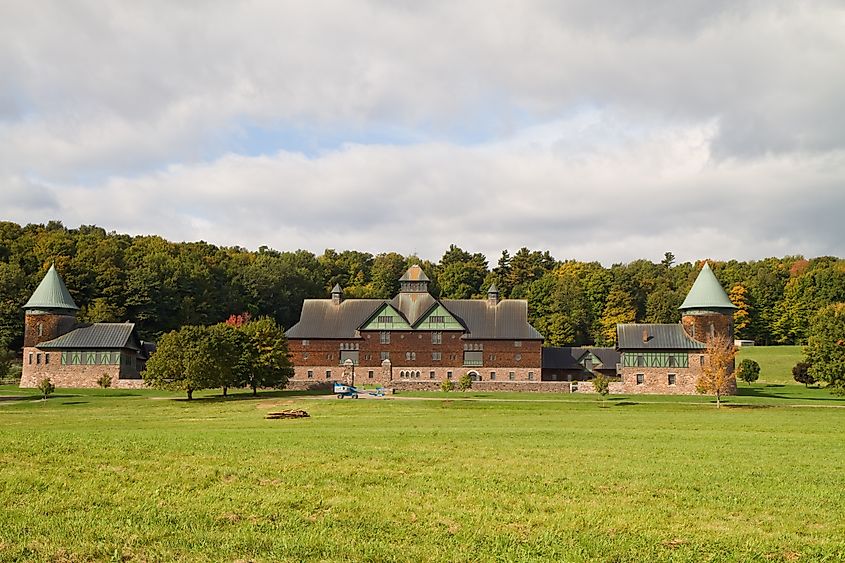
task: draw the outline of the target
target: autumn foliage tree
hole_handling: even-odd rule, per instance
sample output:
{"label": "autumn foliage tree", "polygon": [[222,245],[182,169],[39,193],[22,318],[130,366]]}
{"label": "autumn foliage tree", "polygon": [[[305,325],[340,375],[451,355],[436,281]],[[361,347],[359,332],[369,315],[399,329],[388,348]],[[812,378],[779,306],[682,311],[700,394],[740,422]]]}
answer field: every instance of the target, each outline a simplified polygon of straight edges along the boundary
{"label": "autumn foliage tree", "polygon": [[809,374],[810,363],[802,361],[797,363],[792,369],[793,378],[796,382],[803,383],[805,387],[816,382],[815,378]]}
{"label": "autumn foliage tree", "polygon": [[721,406],[721,395],[732,392],[736,387],[736,381],[733,368],[737,350],[731,337],[724,334],[716,334],[708,339],[706,353],[709,359],[702,368],[702,374],[697,381],[696,388],[697,392],[703,394],[713,394],[716,398],[717,409]]}
{"label": "autumn foliage tree", "polygon": [[808,374],[817,381],[826,383],[827,387],[835,394],[841,395],[845,394],[845,303],[835,303],[821,309],[812,319],[810,325],[808,343],[805,349],[807,360],[811,365],[808,369]]}

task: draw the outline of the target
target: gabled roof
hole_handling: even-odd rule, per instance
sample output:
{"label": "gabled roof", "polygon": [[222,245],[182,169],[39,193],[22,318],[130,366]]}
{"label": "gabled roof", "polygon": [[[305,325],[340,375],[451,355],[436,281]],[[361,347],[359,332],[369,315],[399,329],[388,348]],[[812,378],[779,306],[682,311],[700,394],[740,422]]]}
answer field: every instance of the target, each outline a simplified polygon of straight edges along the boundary
{"label": "gabled roof", "polygon": [[133,323],[97,323],[77,328],[53,340],[37,344],[38,348],[66,349],[77,348],[112,349],[127,349],[142,350],[142,344],[138,337]]}
{"label": "gabled roof", "polygon": [[305,299],[300,320],[285,333],[288,338],[355,338],[357,330],[385,301],[381,299],[351,299],[343,301],[338,305],[333,304],[330,299]]}
{"label": "gabled roof", "polygon": [[339,293],[343,293],[343,291],[339,283],[336,283],[334,287],[332,288],[331,293],[334,294]]}
{"label": "gabled roof", "polygon": [[593,356],[598,359],[604,369],[616,369],[616,365],[620,363],[621,359],[621,355],[619,351],[614,348],[600,347],[592,347],[588,349]]}
{"label": "gabled roof", "polygon": [[504,300],[495,305],[489,304],[487,300],[468,299],[466,300],[442,300],[441,303],[468,329],[463,338],[468,339],[503,339],[526,340],[543,340],[544,338],[535,328],[528,323],[527,314],[527,300]]}
{"label": "gabled roof", "polygon": [[580,361],[587,352],[586,349],[574,347],[544,347],[542,350],[542,369],[549,369],[583,370],[584,366],[580,364]]}
{"label": "gabled roof", "polygon": [[393,298],[390,302],[392,306],[398,310],[412,326],[426,313],[436,305],[437,302],[429,293],[421,292],[419,293],[400,293]]}
{"label": "gabled roof", "polygon": [[413,264],[403,275],[399,280],[400,282],[405,281],[424,281],[428,282],[430,280],[418,264]]}
{"label": "gabled roof", "polygon": [[676,350],[705,349],[706,345],[688,336],[681,324],[618,324],[617,329],[617,348],[622,351],[629,349],[658,350]]}
{"label": "gabled roof", "polygon": [[23,308],[26,309],[56,309],[72,311],[78,310],[77,306],[69,293],[65,284],[52,264],[48,271],[32,295]]}
{"label": "gabled roof", "polygon": [[693,285],[679,309],[681,310],[702,309],[735,309],[737,308],[731,301],[708,264],[706,262],[698,275]]}

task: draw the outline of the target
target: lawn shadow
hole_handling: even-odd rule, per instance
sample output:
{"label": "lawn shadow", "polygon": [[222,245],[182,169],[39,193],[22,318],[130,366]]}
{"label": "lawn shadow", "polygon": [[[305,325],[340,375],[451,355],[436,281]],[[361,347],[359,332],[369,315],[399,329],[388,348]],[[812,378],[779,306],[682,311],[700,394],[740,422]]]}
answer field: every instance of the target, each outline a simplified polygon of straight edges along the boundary
{"label": "lawn shadow", "polygon": [[625,400],[616,402],[614,406],[634,406],[638,404],[640,404],[639,403],[632,401],[623,401]]}
{"label": "lawn shadow", "polygon": [[[788,389],[786,385],[768,384],[763,387],[739,387],[736,396],[741,397],[750,397],[766,399],[784,399],[794,401],[815,401],[838,402],[845,402],[845,397],[837,397],[832,395],[824,396],[806,396],[799,394],[779,391],[771,392],[770,389]],[[811,390],[820,391],[821,389],[817,387],[813,388],[801,389],[800,392],[807,392]]]}
{"label": "lawn shadow", "polygon": [[230,393],[226,396],[218,395],[195,397],[189,400],[186,396],[177,397],[172,400],[179,402],[202,403],[225,403],[246,401],[261,400],[272,398],[292,398],[304,396],[331,395],[333,393],[326,391],[304,391],[282,390],[276,390],[272,391],[259,391],[255,396],[251,392],[242,392]]}
{"label": "lawn shadow", "polygon": [[63,405],[73,405],[88,404],[88,401],[66,401],[61,404]]}

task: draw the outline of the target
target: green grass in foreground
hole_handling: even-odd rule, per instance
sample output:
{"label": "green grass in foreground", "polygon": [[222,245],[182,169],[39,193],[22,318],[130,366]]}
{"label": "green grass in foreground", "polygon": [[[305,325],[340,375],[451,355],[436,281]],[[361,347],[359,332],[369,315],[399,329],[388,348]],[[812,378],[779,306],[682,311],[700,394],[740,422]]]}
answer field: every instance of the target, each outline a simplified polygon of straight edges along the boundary
{"label": "green grass in foreground", "polygon": [[756,361],[761,367],[760,380],[769,383],[784,383],[795,384],[792,374],[792,367],[803,359],[802,346],[754,346],[741,348],[737,358],[737,362],[747,358]]}
{"label": "green grass in foreground", "polygon": [[[845,447],[841,427],[845,403],[800,386],[757,386],[718,411],[703,398],[617,397],[598,402],[594,396],[520,395],[516,401],[503,394],[466,401],[460,393],[430,400],[342,400],[278,393],[186,402],[170,394],[147,391],[62,391],[47,401],[0,401],[0,560],[289,561],[314,560],[435,561],[523,560],[572,561],[808,561],[845,559]],[[281,408],[306,408],[310,419],[266,421],[263,413]],[[0,396],[22,392],[0,387]]]}

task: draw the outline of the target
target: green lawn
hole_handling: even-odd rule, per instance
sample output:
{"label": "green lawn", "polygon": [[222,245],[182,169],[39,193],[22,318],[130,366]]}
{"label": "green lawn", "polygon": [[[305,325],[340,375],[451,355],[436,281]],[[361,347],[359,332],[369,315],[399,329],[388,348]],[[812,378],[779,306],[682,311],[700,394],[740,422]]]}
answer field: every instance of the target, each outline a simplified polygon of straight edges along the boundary
{"label": "green lawn", "polygon": [[760,381],[772,383],[795,383],[792,374],[792,369],[794,365],[803,359],[802,346],[754,346],[741,348],[737,360],[738,362],[747,358],[756,361],[761,367]]}
{"label": "green lawn", "polygon": [[[591,396],[451,393],[444,397],[428,393],[425,400],[340,400],[280,392],[222,400],[205,393],[198,401],[173,400],[174,395],[150,391],[64,391],[44,402],[13,388],[0,388],[0,396],[21,395],[31,400],[0,400],[0,560],[233,561],[367,560],[372,561],[812,561],[845,559],[845,442],[842,430],[845,403],[820,390],[788,385],[742,387],[718,412],[705,397],[614,397],[602,402]],[[310,419],[267,421],[263,413],[282,408],[305,408]]]}

